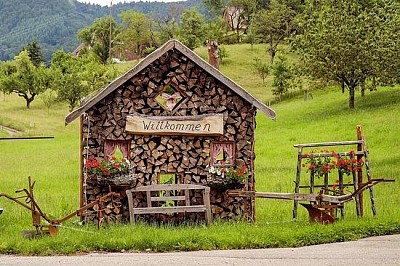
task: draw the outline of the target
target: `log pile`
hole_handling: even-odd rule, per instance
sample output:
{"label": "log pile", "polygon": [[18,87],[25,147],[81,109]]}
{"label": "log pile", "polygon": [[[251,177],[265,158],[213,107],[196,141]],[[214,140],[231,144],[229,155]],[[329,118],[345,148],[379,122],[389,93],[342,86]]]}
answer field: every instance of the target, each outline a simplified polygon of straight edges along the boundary
{"label": "log pile", "polygon": [[[176,173],[179,183],[193,183],[207,185],[207,178],[208,174],[206,167],[210,162],[210,142],[215,141],[230,141],[235,143],[236,157],[236,164],[246,164],[250,170],[248,184],[245,189],[253,188],[253,162],[255,158],[253,147],[256,110],[253,106],[177,51],[173,50],[166,53],[103,99],[87,111],[88,119],[83,121],[83,146],[87,146],[88,153],[98,158],[104,158],[104,144],[106,140],[124,140],[130,143],[130,160],[133,166],[132,174],[136,181],[131,183],[131,187],[158,183],[158,177],[160,173]],[[224,117],[224,135],[220,137],[135,135],[124,132],[127,114],[159,116],[188,116],[221,113]],[[253,218],[253,202],[239,198],[228,197],[224,191],[212,190],[211,203],[213,207],[214,218],[230,218],[235,219],[242,215]],[[167,86],[171,87],[182,96],[182,100],[178,103],[172,111],[165,108],[157,102],[157,98]],[[88,202],[105,193],[109,192],[109,188],[103,187],[95,182],[91,182],[89,177],[86,192]],[[129,218],[124,209],[124,192],[119,200],[122,205],[116,209],[110,208],[109,215],[117,220]],[[145,205],[145,199],[138,199],[138,206]],[[81,156],[85,156],[86,150],[84,149]],[[124,191],[120,188],[112,188],[116,190]],[[198,200],[196,196],[191,200]]]}

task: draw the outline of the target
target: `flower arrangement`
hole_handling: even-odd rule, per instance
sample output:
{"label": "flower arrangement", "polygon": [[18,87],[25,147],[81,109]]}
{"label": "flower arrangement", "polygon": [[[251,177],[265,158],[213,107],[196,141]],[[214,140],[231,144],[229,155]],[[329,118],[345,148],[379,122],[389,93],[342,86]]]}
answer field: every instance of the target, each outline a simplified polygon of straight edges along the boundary
{"label": "flower arrangement", "polygon": [[246,179],[247,181],[248,175],[248,169],[247,165],[244,165],[240,167],[235,166],[231,166],[217,167],[211,165],[206,167],[209,173],[215,176],[226,180],[227,183],[244,183]]}
{"label": "flower arrangement", "polygon": [[114,157],[110,160],[109,161],[101,160],[96,159],[94,156],[90,156],[87,161],[86,164],[89,174],[99,177],[110,177],[112,176],[128,174],[130,170],[131,166],[131,165],[128,159],[124,158],[120,160],[119,160]]}
{"label": "flower arrangement", "polygon": [[301,166],[308,169],[306,170],[315,174],[319,177],[321,177],[329,173],[334,169],[338,169],[340,173],[349,175],[353,173],[358,171],[362,167],[364,163],[362,159],[356,160],[354,151],[347,152],[344,156],[339,154],[334,151],[329,151],[325,150],[320,152],[323,153],[327,156],[322,156],[317,154],[313,151],[309,154],[305,154],[304,157],[307,158],[306,162]]}

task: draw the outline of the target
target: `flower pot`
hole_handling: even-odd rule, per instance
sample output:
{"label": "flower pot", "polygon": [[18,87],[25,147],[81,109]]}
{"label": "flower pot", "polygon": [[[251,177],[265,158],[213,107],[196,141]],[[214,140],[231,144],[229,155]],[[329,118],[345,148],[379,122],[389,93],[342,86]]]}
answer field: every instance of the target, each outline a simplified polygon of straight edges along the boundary
{"label": "flower pot", "polygon": [[109,186],[107,185],[116,186],[125,186],[132,185],[136,182],[137,178],[130,174],[121,174],[123,175],[105,176],[97,176],[97,181],[99,185],[104,186]]}

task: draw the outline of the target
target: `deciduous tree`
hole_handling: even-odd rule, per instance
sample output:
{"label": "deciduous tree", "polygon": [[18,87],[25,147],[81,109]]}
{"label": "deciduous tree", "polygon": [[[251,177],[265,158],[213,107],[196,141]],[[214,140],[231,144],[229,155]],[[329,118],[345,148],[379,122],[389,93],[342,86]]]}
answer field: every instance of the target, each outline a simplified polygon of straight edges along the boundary
{"label": "deciduous tree", "polygon": [[108,16],[108,17],[99,18],[95,20],[93,24],[83,29],[78,32],[78,38],[97,55],[98,55],[104,65],[110,57],[111,50],[110,52],[112,42],[114,38],[118,33],[117,25],[115,21],[112,17]]}
{"label": "deciduous tree", "polygon": [[380,0],[359,1],[355,0],[339,0],[335,1],[323,0],[317,4],[313,3],[308,5],[298,24],[304,34],[298,35],[292,44],[301,57],[306,71],[313,79],[321,79],[335,81],[349,89],[349,108],[355,108],[355,88],[369,78],[380,80],[384,82],[393,82],[398,77],[400,46],[400,11],[398,1]]}
{"label": "deciduous tree", "polygon": [[196,9],[192,8],[185,11],[181,16],[180,29],[179,37],[182,42],[191,49],[193,49],[201,45],[205,41],[204,36],[204,29],[205,21],[203,15],[199,13]]}
{"label": "deciduous tree", "polygon": [[32,101],[34,101],[35,97],[43,91],[43,84],[40,84],[46,79],[39,76],[46,72],[42,68],[46,68],[43,64],[36,68],[30,59],[28,51],[24,50],[18,55],[14,57],[14,60],[3,64],[2,69],[2,73],[0,76],[0,87],[3,92],[10,93],[16,93],[20,97],[24,98],[26,102],[26,107],[29,108]]}
{"label": "deciduous tree", "polygon": [[273,65],[274,59],[276,54],[278,50],[278,46],[293,32],[294,26],[293,22],[296,15],[295,11],[283,4],[277,3],[274,2],[268,10],[261,10],[254,15],[251,26],[251,30],[260,41],[268,44],[268,51],[270,55],[270,65]]}
{"label": "deciduous tree", "polygon": [[131,10],[128,10],[121,13],[120,17],[122,21],[122,26],[118,39],[121,44],[122,48],[128,49],[137,53],[141,57],[145,48],[153,45],[154,39],[152,30],[154,26],[154,21],[142,13]]}

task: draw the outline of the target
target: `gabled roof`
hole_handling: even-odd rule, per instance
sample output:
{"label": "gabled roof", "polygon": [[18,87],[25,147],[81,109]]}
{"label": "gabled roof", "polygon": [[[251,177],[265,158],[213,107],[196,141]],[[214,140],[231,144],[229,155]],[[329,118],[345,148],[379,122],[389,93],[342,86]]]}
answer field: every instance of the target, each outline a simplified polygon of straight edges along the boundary
{"label": "gabled roof", "polygon": [[238,85],[204,60],[180,42],[176,40],[170,40],[145,58],[127,72],[110,83],[105,87],[97,92],[94,96],[84,102],[76,109],[66,116],[65,123],[69,124],[93,106],[126,82],[127,81],[144,69],[153,62],[172,49],[176,49],[191,60],[206,72],[225,85],[265,114],[272,119],[275,119],[276,115],[275,111],[271,109]]}

